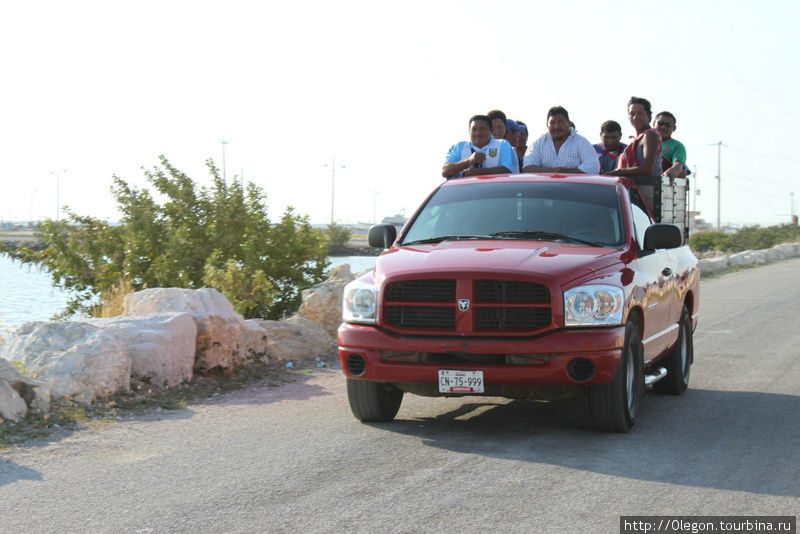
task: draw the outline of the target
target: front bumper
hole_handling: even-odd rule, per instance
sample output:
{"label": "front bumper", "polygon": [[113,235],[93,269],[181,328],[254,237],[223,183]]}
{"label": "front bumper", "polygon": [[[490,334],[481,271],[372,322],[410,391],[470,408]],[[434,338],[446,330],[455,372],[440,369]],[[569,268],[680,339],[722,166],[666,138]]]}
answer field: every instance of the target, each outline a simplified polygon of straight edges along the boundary
{"label": "front bumper", "polygon": [[[372,326],[343,323],[338,331],[338,352],[343,371],[348,377],[383,382],[410,383],[438,383],[438,369],[467,369],[482,370],[486,384],[525,386],[593,384],[611,382],[616,373],[624,340],[625,326],[605,328],[564,329],[537,338],[504,338],[478,339],[466,337],[402,337]],[[517,354],[541,357],[529,364],[429,363],[385,360],[381,356],[381,351],[400,351],[441,354],[454,353],[467,353],[472,355]],[[578,380],[567,370],[571,362],[577,359],[589,360],[594,367],[590,377]],[[362,373],[355,375],[348,369],[347,360],[353,354],[360,355],[365,363]]]}

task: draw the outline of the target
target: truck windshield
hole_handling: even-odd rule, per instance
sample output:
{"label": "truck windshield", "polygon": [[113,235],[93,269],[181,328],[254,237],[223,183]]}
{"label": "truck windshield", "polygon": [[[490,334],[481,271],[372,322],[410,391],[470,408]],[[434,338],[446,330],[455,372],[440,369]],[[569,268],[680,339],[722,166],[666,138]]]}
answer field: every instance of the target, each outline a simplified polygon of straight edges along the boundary
{"label": "truck windshield", "polygon": [[462,239],[508,239],[562,241],[571,243],[611,247],[622,246],[624,239],[618,194],[614,186],[590,184],[539,182],[488,183],[457,185],[440,188],[428,201],[403,237],[402,244],[429,243]]}

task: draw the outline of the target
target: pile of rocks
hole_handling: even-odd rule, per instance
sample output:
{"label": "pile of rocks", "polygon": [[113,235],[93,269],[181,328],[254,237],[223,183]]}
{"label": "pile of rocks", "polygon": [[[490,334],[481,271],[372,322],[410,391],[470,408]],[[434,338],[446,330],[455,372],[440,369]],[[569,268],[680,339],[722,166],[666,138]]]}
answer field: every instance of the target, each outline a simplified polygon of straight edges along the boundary
{"label": "pile of rocks", "polygon": [[341,304],[344,285],[355,278],[346,264],[333,270],[328,280],[302,293],[303,303],[297,315],[280,321],[244,320],[221,293],[213,289],[152,288],[126,296],[122,316],[100,319],[87,319],[64,322],[33,322],[25,324],[0,344],[0,418],[14,420],[24,417],[29,409],[46,413],[52,400],[67,400],[89,405],[95,400],[130,390],[131,380],[143,381],[156,386],[172,386],[192,379],[195,373],[226,372],[264,359],[297,360],[334,357],[336,350],[335,334],[341,319]]}
{"label": "pile of rocks", "polygon": [[705,274],[722,272],[734,267],[740,267],[758,265],[762,265],[774,261],[793,258],[800,257],[800,243],[783,243],[775,246],[769,249],[757,250],[756,251],[750,250],[728,255],[729,254],[699,260],[699,266],[701,273]]}

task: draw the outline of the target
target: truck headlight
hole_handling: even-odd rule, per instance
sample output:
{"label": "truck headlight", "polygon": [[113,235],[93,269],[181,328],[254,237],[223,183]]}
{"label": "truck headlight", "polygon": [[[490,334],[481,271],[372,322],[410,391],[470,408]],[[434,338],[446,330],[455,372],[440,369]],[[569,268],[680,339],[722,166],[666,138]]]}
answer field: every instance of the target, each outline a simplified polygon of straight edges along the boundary
{"label": "truck headlight", "polygon": [[354,280],[345,286],[343,297],[343,321],[348,322],[374,324],[376,321],[377,297],[377,290],[373,284],[358,280]]}
{"label": "truck headlight", "polygon": [[599,284],[587,284],[570,289],[564,292],[565,327],[581,326],[614,325],[621,325],[624,299],[623,289],[615,286]]}

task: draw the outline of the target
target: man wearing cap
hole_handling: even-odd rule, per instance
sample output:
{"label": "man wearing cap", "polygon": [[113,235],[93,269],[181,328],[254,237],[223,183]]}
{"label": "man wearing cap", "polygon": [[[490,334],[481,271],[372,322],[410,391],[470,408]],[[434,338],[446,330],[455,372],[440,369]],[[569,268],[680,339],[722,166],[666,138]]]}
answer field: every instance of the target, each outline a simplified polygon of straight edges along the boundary
{"label": "man wearing cap", "polygon": [[548,132],[531,144],[526,153],[523,162],[523,172],[574,173],[597,174],[600,169],[597,155],[591,143],[585,138],[577,134],[571,126],[567,110],[560,106],[554,106],[548,111],[547,124]]}
{"label": "man wearing cap", "polygon": [[516,123],[518,125],[519,129],[515,144],[513,144],[514,148],[517,153],[520,166],[521,169],[523,165],[523,159],[527,149],[528,139],[528,135],[529,135],[527,127],[525,123],[517,120]]}
{"label": "man wearing cap", "polygon": [[517,157],[510,143],[503,139],[492,138],[491,121],[487,115],[475,115],[469,120],[470,141],[463,141],[454,145],[449,149],[441,175],[447,179],[463,176],[473,176],[495,174],[518,173],[519,169]]}
{"label": "man wearing cap", "polygon": [[[512,146],[517,153],[520,142],[520,138],[525,136],[525,141],[522,142],[523,147],[522,154],[523,156],[526,148],[525,146],[527,142],[526,129],[524,125],[521,125],[516,121],[507,118],[506,123],[506,131],[505,138]],[[518,160],[521,169],[521,157],[518,152]]]}

